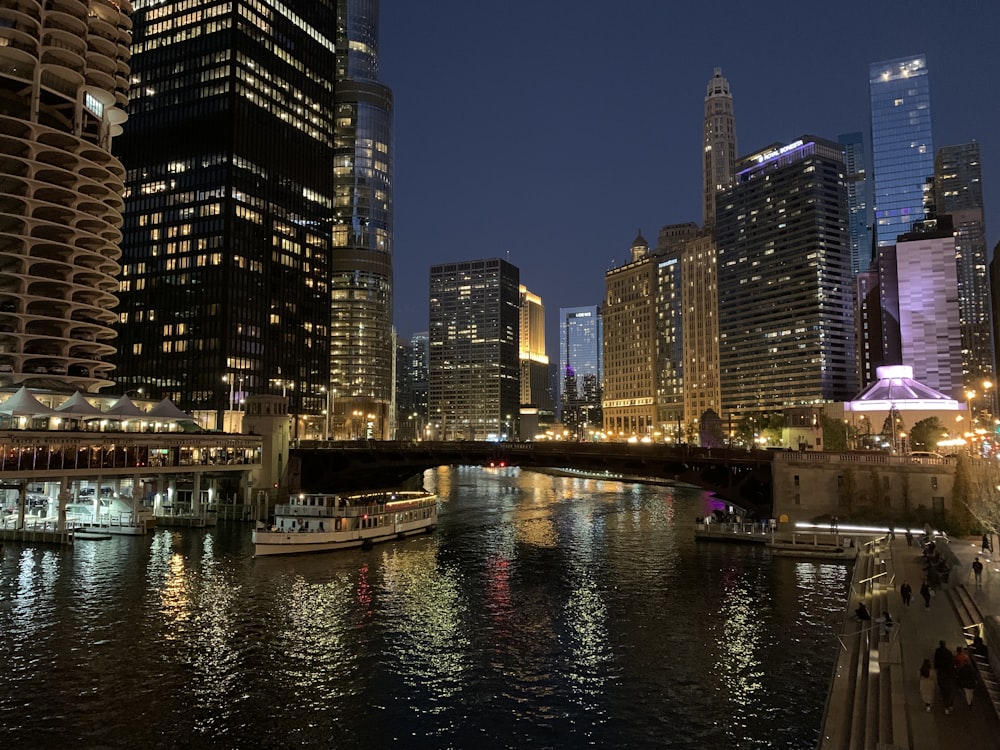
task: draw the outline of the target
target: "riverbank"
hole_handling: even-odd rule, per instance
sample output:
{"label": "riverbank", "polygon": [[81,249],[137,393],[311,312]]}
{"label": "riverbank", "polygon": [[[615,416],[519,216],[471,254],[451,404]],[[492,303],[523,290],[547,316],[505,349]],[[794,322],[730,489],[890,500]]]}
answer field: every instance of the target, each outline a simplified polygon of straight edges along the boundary
{"label": "riverbank", "polygon": [[[967,645],[973,634],[982,633],[992,653],[1000,655],[1000,564],[992,555],[981,557],[987,567],[979,584],[972,574],[971,562],[981,551],[978,539],[939,540],[937,547],[951,568],[947,582],[937,586],[928,607],[917,593],[925,578],[922,548],[898,538],[861,547],[855,566],[841,630],[837,636],[840,651],[834,669],[818,747],[822,750],[859,750],[872,747],[935,750],[947,747],[1000,748],[1000,722],[997,711],[1000,695],[992,696],[986,686],[997,676],[999,656],[994,656],[994,665],[985,665],[971,707],[958,695],[954,712],[946,715],[939,693],[928,712],[919,693],[919,668],[943,639],[950,650]],[[862,601],[871,613],[872,621],[859,622],[853,612]],[[915,595],[907,607],[899,594],[902,583],[909,583]],[[879,620],[889,613],[894,625],[883,630]]]}

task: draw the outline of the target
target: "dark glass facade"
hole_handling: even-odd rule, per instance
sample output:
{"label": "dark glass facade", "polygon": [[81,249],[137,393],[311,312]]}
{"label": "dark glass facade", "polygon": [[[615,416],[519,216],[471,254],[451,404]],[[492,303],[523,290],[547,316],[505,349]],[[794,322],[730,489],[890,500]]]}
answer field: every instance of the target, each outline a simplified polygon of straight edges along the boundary
{"label": "dark glass facade", "polygon": [[776,145],[742,160],[734,186],[719,196],[717,220],[719,321],[722,407],[725,415],[848,400],[856,390],[852,279],[842,150],[838,144],[805,136],[790,145]]}
{"label": "dark glass facade", "polygon": [[[941,147],[935,158],[934,202],[937,214],[951,216],[955,235],[958,288],[960,310],[963,370],[966,390],[983,390],[983,381],[994,379],[989,280],[987,268],[988,256],[982,187],[982,168],[979,142]],[[991,393],[983,398],[984,402],[993,398]]]}
{"label": "dark glass facade", "polygon": [[603,373],[603,339],[601,310],[599,306],[560,308],[559,377],[559,398],[560,420],[572,432],[582,437],[590,428],[600,428],[603,424],[603,416],[601,408]]}
{"label": "dark glass facade", "polygon": [[127,169],[117,366],[119,385],[170,398],[186,411],[214,411],[221,427],[223,414],[251,393],[287,394],[292,415],[323,412],[329,383],[330,233],[333,204],[333,155],[336,10],[332,0],[178,2],[139,2],[136,6],[129,119],[115,149]]}
{"label": "dark glass facade", "polygon": [[432,438],[487,440],[512,431],[512,425],[504,423],[517,419],[520,403],[519,364],[519,269],[500,258],[431,266],[430,274],[428,413]]}
{"label": "dark glass facade", "polygon": [[923,198],[927,180],[934,174],[934,162],[928,69],[923,54],[870,64],[870,84],[871,134],[874,181],[874,201],[877,241],[880,246],[895,244],[897,237],[910,231],[914,222],[924,219]]}

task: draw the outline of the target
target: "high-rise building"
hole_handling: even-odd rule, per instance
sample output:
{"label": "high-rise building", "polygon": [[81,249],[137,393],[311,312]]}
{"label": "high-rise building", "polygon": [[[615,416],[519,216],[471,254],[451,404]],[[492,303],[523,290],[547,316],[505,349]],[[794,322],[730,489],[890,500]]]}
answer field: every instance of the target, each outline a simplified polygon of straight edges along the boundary
{"label": "high-rise building", "polygon": [[716,203],[716,194],[731,185],[734,174],[734,166],[738,155],[733,100],[728,81],[722,74],[721,68],[715,68],[713,78],[708,82],[705,100],[703,130],[703,225],[710,226],[715,223]]}
{"label": "high-rise building", "polygon": [[663,428],[675,440],[682,440],[686,425],[692,425],[708,411],[721,412],[720,362],[718,316],[718,284],[717,251],[714,232],[702,231],[685,241],[681,253],[681,288],[678,299],[682,307],[683,411],[679,422],[674,423],[674,429]]}
{"label": "high-rise building", "polygon": [[619,439],[651,437],[658,423],[657,401],[658,369],[658,324],[657,320],[658,256],[650,252],[648,244],[640,232],[631,245],[631,261],[623,266],[609,270],[605,276],[606,294],[602,307],[604,376],[602,406],[604,429],[610,439]]}
{"label": "high-rise building", "polygon": [[[185,411],[215,411],[217,427],[250,393],[286,394],[292,416],[323,414],[334,391],[337,408],[359,384],[330,381],[330,298],[347,293],[330,284],[331,225],[334,209],[334,151],[338,118],[334,111],[337,15],[333,0],[208,0],[194,4],[184,0],[136,4],[129,120],[115,147],[126,168],[126,212],[120,292],[118,382],[172,399]],[[330,427],[335,436],[342,424],[333,419]]]}
{"label": "high-rise building", "polygon": [[94,391],[112,384],[115,316],[124,169],[110,151],[126,117],[132,5],[128,2],[66,0],[55,4],[29,1],[5,4],[0,25],[0,84],[3,92],[0,113],[0,213],[0,384],[52,389]]}
{"label": "high-rise building", "polygon": [[560,308],[559,379],[559,419],[567,430],[581,438],[589,437],[589,433],[595,428],[599,430],[604,422],[601,409],[603,373],[603,330],[600,306]]}
{"label": "high-rise building", "polygon": [[848,400],[856,391],[852,280],[842,147],[838,144],[806,135],[788,145],[776,144],[741,160],[733,187],[719,195],[716,223],[722,416],[739,419],[745,413]]}
{"label": "high-rise building", "polygon": [[917,55],[871,64],[869,70],[870,92],[872,161],[874,184],[874,203],[876,239],[879,246],[895,244],[897,236],[909,232],[914,222],[924,219],[924,193],[927,179],[934,174],[934,162],[928,69],[924,55]]}
{"label": "high-rise building", "polygon": [[392,92],[379,80],[378,40],[379,0],[337,0],[337,52],[335,92],[333,249],[330,263],[332,306],[330,337],[330,378],[338,392],[339,418],[358,411],[375,415],[375,437],[390,438],[388,413],[392,400],[392,246],[393,242],[392,207]]}
{"label": "high-rise building", "polygon": [[432,265],[430,272],[428,403],[429,435],[439,439],[489,440],[514,433],[520,405],[519,360],[520,303],[519,296],[519,269],[501,258]]}
{"label": "high-rise building", "polygon": [[523,284],[519,286],[520,306],[519,358],[520,364],[520,397],[522,405],[531,405],[538,409],[541,423],[551,424],[554,416],[554,402],[549,387],[549,359],[546,352],[545,335],[545,312],[543,302],[539,296],[531,292]]}
{"label": "high-rise building", "polygon": [[427,418],[427,405],[428,335],[425,331],[411,335],[409,340],[397,338],[396,399],[397,426],[396,431],[396,439],[422,439]]}
{"label": "high-rise building", "polygon": [[859,132],[840,135],[838,141],[844,149],[845,167],[845,174],[849,220],[848,228],[850,242],[852,271],[857,274],[866,270],[872,262],[872,257],[871,176],[869,152],[864,134]]}
{"label": "high-rise building", "polygon": [[879,255],[879,277],[882,314],[884,358],[887,363],[912,366],[914,379],[956,400],[964,400],[960,322],[954,230],[949,217],[945,216],[916,223],[912,231],[899,237],[895,245],[881,248]]}
{"label": "high-rise building", "polygon": [[988,255],[982,191],[982,170],[979,143],[973,142],[940,148],[935,158],[934,205],[938,216],[950,216],[954,230],[958,293],[961,323],[962,363],[965,389],[979,390],[984,380],[993,380],[995,371],[992,341]]}

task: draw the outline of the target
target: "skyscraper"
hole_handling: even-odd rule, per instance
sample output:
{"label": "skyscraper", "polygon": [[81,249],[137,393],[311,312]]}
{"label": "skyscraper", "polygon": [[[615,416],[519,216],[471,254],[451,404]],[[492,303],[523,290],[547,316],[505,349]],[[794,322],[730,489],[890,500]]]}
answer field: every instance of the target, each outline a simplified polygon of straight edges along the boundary
{"label": "skyscraper", "polygon": [[958,293],[961,323],[962,363],[965,389],[981,389],[984,378],[992,381],[994,376],[987,244],[982,191],[982,170],[979,143],[973,142],[940,148],[935,158],[934,205],[938,216],[950,216],[954,230]]}
{"label": "skyscraper", "polygon": [[519,340],[520,316],[518,268],[501,259],[488,259],[431,266],[430,273],[428,416],[431,435],[440,439],[487,440],[511,433],[518,417],[520,402],[519,367]]}
{"label": "skyscraper", "polygon": [[650,252],[648,244],[640,232],[631,245],[631,261],[625,265],[608,271],[605,276],[605,300],[602,306],[604,379],[602,405],[604,429],[608,436],[619,439],[649,437],[658,423],[657,410],[657,386],[659,379],[657,301],[658,276],[657,255]]}
{"label": "skyscraper", "polygon": [[924,219],[923,196],[927,179],[933,175],[934,164],[928,71],[925,57],[920,55],[871,64],[869,69],[875,224],[878,246],[894,244],[898,235],[909,232],[914,222]]}
{"label": "skyscraper", "polygon": [[529,290],[523,284],[519,286],[520,302],[519,358],[520,362],[520,396],[521,404],[535,406],[543,417],[542,421],[550,425],[554,415],[554,405],[552,396],[549,390],[549,359],[546,352],[545,335],[545,312],[543,303],[540,297]]}
{"label": "skyscraper", "polygon": [[719,320],[722,416],[847,400],[855,393],[856,375],[853,320],[853,296],[842,148],[838,144],[805,135],[789,145],[776,144],[741,160],[733,187],[718,196],[717,224]]}
{"label": "skyscraper", "polygon": [[603,422],[601,407],[603,372],[603,330],[600,306],[560,308],[559,376],[559,402],[560,420],[567,429],[581,437],[593,427],[600,429]]}
{"label": "skyscraper", "polygon": [[845,167],[849,221],[848,227],[850,242],[852,271],[856,274],[866,270],[872,261],[871,174],[868,150],[866,140],[860,131],[839,136],[837,141],[844,147]]}
{"label": "skyscraper", "polygon": [[330,334],[330,379],[338,393],[337,419],[357,411],[376,414],[376,437],[389,437],[389,409],[392,402],[392,249],[392,92],[379,81],[378,40],[379,0],[337,0],[337,49],[334,138],[334,220],[331,265],[332,316]]}
{"label": "skyscraper", "polygon": [[721,68],[715,68],[713,78],[708,82],[705,102],[703,130],[703,225],[710,226],[715,223],[716,193],[730,186],[734,173],[734,167],[737,157],[737,144],[733,100],[728,81],[722,74]]}
{"label": "skyscraper", "polygon": [[254,393],[287,394],[291,415],[320,414],[327,407],[330,382],[330,233],[334,199],[334,93],[336,14],[333,0],[209,0],[195,4],[178,0],[139,3],[135,18],[131,114],[117,149],[127,170],[119,332],[118,381],[128,388],[143,387],[157,396],[169,397],[187,411],[215,411],[217,427],[226,411],[238,410],[244,395]]}
{"label": "skyscraper", "polygon": [[119,268],[124,170],[111,151],[112,139],[119,135],[127,106],[128,66],[132,5],[127,2],[69,0],[61,3],[5,3],[0,48],[0,134],[0,266],[3,270],[0,292],[0,384],[54,389],[95,391],[111,384],[113,367],[108,361],[114,351],[114,314]]}
{"label": "skyscraper", "polygon": [[900,236],[895,245],[882,248],[879,254],[879,274],[885,360],[890,363],[912,366],[914,379],[954,399],[963,400],[962,344],[954,230],[949,216],[917,222],[911,232]]}

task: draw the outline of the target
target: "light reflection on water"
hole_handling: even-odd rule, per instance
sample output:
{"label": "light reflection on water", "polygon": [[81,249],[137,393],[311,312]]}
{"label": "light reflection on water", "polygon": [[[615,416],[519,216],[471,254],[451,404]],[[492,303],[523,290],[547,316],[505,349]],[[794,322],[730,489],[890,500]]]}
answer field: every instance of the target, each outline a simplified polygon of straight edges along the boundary
{"label": "light reflection on water", "polygon": [[836,649],[835,626],[842,614],[848,570],[841,566],[771,558],[757,547],[693,542],[691,521],[710,510],[711,501],[699,491],[458,466],[427,472],[424,485],[442,496],[439,528],[432,534],[363,551],[253,560],[246,525],[226,524],[212,530],[157,530],[150,538],[81,543],[73,550],[8,545],[0,562],[0,629],[5,649],[0,714],[10,744],[24,746],[185,747],[553,747],[797,748],[814,746]]}

